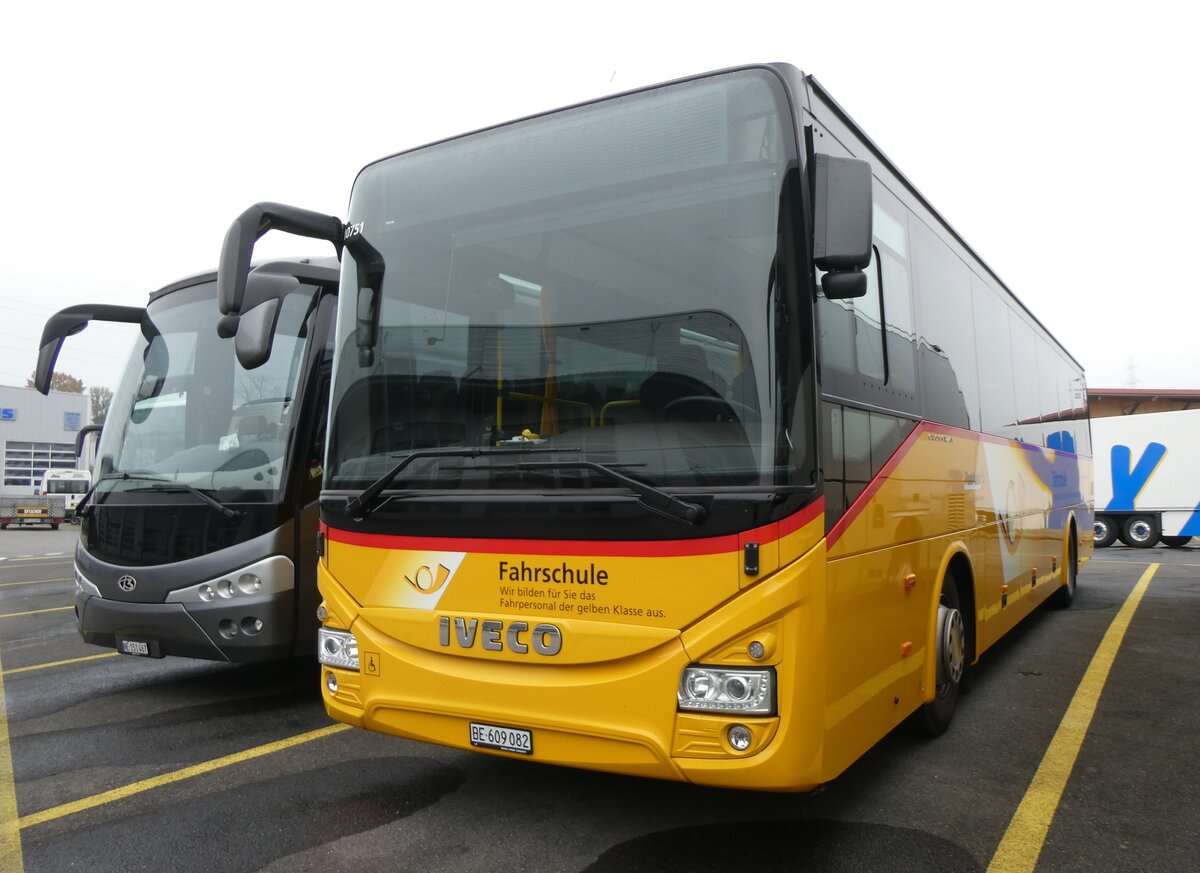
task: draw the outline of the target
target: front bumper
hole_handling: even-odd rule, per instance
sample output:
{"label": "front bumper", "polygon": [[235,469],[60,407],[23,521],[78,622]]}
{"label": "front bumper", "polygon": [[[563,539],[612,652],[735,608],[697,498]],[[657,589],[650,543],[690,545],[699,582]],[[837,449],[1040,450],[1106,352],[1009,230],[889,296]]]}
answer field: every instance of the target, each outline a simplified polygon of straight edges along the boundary
{"label": "front bumper", "polygon": [[[157,643],[157,654],[236,662],[253,662],[280,659],[292,654],[295,621],[293,592],[289,590],[259,597],[242,597],[233,602],[143,604],[106,599],[87,592],[77,592],[74,599],[77,627],[85,643],[116,649],[118,638]],[[260,621],[261,629],[254,630]]]}

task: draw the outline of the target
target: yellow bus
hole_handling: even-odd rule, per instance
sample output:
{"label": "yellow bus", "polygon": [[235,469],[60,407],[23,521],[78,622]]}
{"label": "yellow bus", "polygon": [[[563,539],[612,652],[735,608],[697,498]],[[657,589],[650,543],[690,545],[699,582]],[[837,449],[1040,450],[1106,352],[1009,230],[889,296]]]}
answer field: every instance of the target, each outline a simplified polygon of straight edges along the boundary
{"label": "yellow bus", "polygon": [[275,204],[254,205],[229,228],[219,282],[233,312],[255,240],[272,227],[332,241],[343,262],[321,519],[319,645],[325,706],[334,719],[387,734],[520,759],[711,785],[805,791],[832,779],[902,721],[935,735],[950,725],[965,667],[1045,600],[1068,606],[1092,539],[1091,473],[1083,371],[1075,361],[813,79],[786,65],[759,65],[706,74],[509,123],[391,156],[363,168],[353,188],[347,221]]}

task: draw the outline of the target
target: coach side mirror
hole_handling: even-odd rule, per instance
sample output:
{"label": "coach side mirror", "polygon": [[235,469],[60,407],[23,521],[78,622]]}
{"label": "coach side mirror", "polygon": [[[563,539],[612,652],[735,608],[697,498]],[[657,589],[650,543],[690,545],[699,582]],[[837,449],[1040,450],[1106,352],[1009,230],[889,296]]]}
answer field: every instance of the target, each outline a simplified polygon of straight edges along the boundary
{"label": "coach side mirror", "polygon": [[270,298],[252,307],[241,315],[234,340],[236,356],[240,365],[247,370],[253,370],[263,364],[270,358],[281,302],[279,298]]}
{"label": "coach side mirror", "polygon": [[870,166],[866,161],[817,153],[813,155],[813,199],[814,263],[817,268],[827,272],[822,281],[822,289],[828,299],[845,299],[864,296],[868,287],[863,271],[870,262],[872,250],[872,175]]}

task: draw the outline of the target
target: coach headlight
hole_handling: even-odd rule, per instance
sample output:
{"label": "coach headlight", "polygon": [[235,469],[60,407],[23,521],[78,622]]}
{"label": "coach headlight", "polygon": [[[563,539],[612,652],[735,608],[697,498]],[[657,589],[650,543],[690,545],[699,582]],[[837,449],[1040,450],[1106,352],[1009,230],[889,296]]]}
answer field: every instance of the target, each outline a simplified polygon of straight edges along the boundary
{"label": "coach headlight", "polygon": [[74,565],[74,578],[76,594],[80,596],[89,596],[102,597],[98,587],[91,582],[82,574],[77,565]]}
{"label": "coach headlight", "polygon": [[326,628],[318,628],[318,659],[320,663],[328,666],[357,671],[360,669],[359,660],[358,643],[353,634],[346,631],[335,630]]}
{"label": "coach headlight", "polygon": [[685,711],[759,715],[772,715],[776,709],[774,673],[772,669],[736,669],[690,666],[682,672],[677,694],[678,708]]}

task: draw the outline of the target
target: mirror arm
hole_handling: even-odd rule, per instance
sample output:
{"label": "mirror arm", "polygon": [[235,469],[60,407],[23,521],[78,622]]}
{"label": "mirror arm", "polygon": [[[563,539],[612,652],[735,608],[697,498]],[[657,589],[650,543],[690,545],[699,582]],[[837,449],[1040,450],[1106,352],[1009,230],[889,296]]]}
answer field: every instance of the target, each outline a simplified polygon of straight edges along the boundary
{"label": "mirror arm", "polygon": [[118,323],[142,323],[146,308],[103,304],[83,304],[64,308],[50,317],[45,324],[39,345],[39,354],[35,372],[34,384],[36,389],[45,396],[49,391],[55,365],[65,337],[80,333],[92,320]]}
{"label": "mirror arm", "polygon": [[345,226],[338,218],[308,210],[276,203],[264,202],[249,207],[231,224],[224,239],[218,270],[218,304],[222,315],[239,316],[241,310],[254,247],[257,240],[270,230],[275,229],[301,236],[328,241],[334,245],[338,258],[342,254]]}

